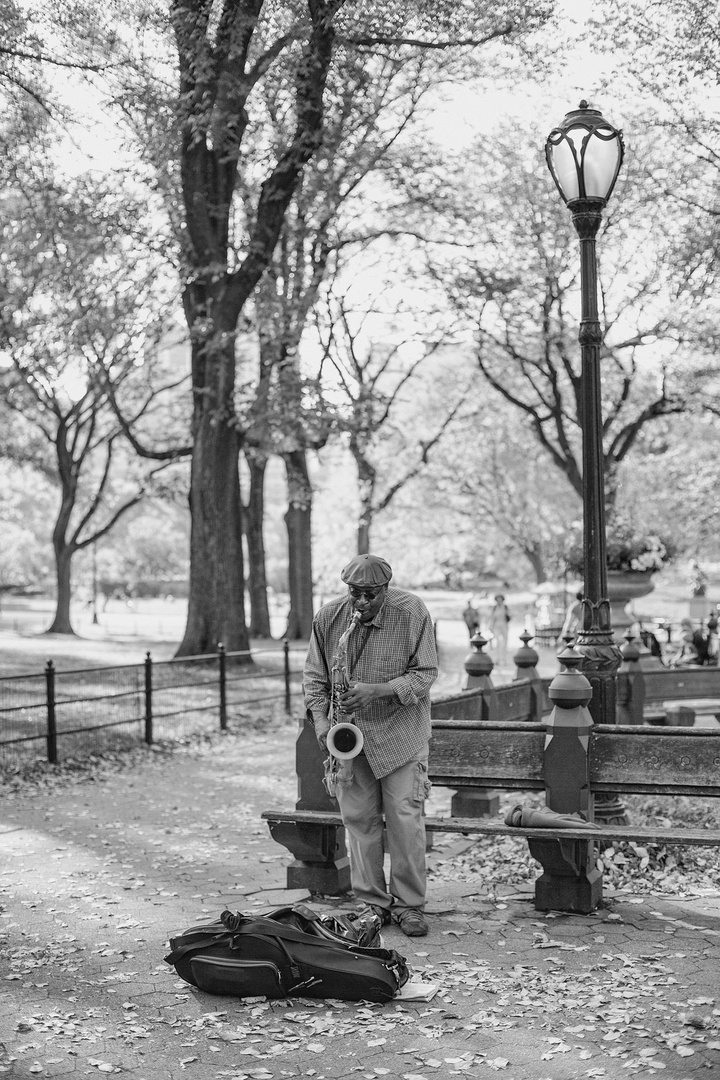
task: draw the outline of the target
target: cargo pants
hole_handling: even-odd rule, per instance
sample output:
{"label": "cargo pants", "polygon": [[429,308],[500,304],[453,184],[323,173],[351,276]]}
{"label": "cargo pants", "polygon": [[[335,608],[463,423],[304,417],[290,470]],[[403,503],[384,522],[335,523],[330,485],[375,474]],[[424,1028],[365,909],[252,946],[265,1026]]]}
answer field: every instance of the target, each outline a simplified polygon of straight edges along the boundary
{"label": "cargo pants", "polygon": [[[424,804],[430,790],[428,775],[428,744],[411,761],[380,779],[375,777],[363,752],[353,759],[353,783],[337,785],[337,796],[346,833],[349,852],[352,890],[359,901],[398,912],[403,909],[424,909],[426,896],[426,844],[424,820]],[[389,884],[385,876],[383,831],[385,825],[390,865]]]}

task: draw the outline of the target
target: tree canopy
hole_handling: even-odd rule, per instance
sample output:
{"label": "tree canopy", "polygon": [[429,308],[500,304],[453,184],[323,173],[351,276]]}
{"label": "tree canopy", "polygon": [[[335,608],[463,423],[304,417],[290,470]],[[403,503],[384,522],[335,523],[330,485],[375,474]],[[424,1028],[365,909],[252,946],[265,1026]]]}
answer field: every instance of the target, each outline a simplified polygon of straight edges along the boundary
{"label": "tree canopy", "polygon": [[[517,463],[535,439],[538,471],[556,466],[553,499],[581,492],[577,241],[542,161],[549,50],[564,47],[551,3],[486,5],[325,0],[182,0],[96,7],[68,0],[51,12],[31,3],[6,5],[4,52],[0,49],[0,90],[9,104],[2,135],[9,152],[1,164],[8,194],[19,161],[58,157],[44,133],[60,120],[65,148],[93,112],[122,153],[114,178],[132,206],[118,224],[138,273],[107,288],[82,329],[111,317],[122,327],[135,288],[147,330],[152,322],[150,293],[139,277],[151,254],[180,284],[186,343],[159,365],[128,343],[127,395],[114,382],[121,365],[110,359],[92,361],[115,444],[134,448],[141,472],[189,450],[190,606],[181,652],[246,649],[245,583],[250,579],[254,614],[265,585],[262,548],[246,557],[253,514],[262,540],[263,509],[250,492],[241,500],[238,458],[243,454],[259,491],[267,461],[279,453],[286,464],[287,526],[300,521],[287,557],[312,597],[313,566],[299,549],[319,533],[310,527],[315,459],[332,458],[344,438],[362,472],[365,524],[385,506],[408,515],[425,473],[437,484],[466,458],[473,428],[484,434],[483,472],[505,504],[493,527],[512,531],[532,565],[554,560],[554,533],[541,527],[541,553],[532,551],[533,490],[524,491]],[[601,0],[602,36],[624,48],[633,82],[621,104],[629,154],[599,237],[606,467],[610,499],[630,497],[627,464],[661,457],[651,446],[672,445],[686,415],[699,417],[710,440],[720,405],[716,372],[718,232],[717,14],[692,0],[644,4]],[[59,302],[38,304],[52,260],[28,272],[47,238],[42,226],[26,233],[25,292],[6,278],[15,348],[34,349],[53,385],[64,382],[77,360],[57,342],[77,339]],[[404,400],[393,421],[395,388],[409,388],[424,369],[398,352],[399,314],[411,311],[431,369],[454,380],[456,356],[473,357],[475,377],[455,388],[461,406],[442,397],[462,452],[433,461],[444,422],[438,405],[412,418]],[[454,103],[469,86],[476,88],[481,112],[468,121],[481,135],[459,147],[430,137],[431,121],[444,94]],[[104,198],[65,224],[91,254],[72,291],[60,282],[56,298],[71,306],[96,266],[91,234],[102,243]],[[525,93],[522,119],[495,117],[493,92],[535,78],[531,107]],[[457,492],[487,520],[494,505],[483,485],[460,483]],[[374,314],[372,294],[384,296],[384,322],[361,340],[357,328]],[[349,318],[348,289],[369,273],[377,277]],[[164,379],[178,388],[171,404],[159,406],[154,393]],[[30,454],[31,440],[16,427],[14,452]],[[41,383],[37,364],[22,393]],[[20,246],[13,244],[10,262],[18,274]],[[65,75],[81,100],[61,92]],[[709,543],[710,524],[697,543]]]}

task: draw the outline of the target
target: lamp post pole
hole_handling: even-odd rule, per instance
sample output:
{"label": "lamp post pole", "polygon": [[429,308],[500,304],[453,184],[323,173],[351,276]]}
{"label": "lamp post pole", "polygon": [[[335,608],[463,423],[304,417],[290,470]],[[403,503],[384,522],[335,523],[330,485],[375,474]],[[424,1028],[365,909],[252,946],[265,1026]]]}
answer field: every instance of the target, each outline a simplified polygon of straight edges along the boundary
{"label": "lamp post pole", "polygon": [[[600,368],[601,327],[598,316],[596,238],[602,219],[602,211],[610,196],[623,159],[622,134],[605,121],[599,112],[582,101],[578,110],[568,113],[562,124],[551,132],[546,145],[546,160],[558,188],[571,213],[580,244],[581,270],[581,318],[579,336],[581,352],[581,412],[583,479],[583,535],[584,585],[581,626],[575,647],[584,657],[582,670],[593,688],[589,710],[594,723],[616,723],[617,672],[623,657],[614,640],[607,591],[604,464],[602,433],[602,394]],[[627,821],[624,808],[616,794],[595,797],[595,818],[614,823]]]}
{"label": "lamp post pole", "polygon": [[601,209],[589,200],[578,200],[570,210],[579,239],[581,260],[581,320],[579,334],[581,353],[581,426],[582,430],[584,598],[582,604],[582,622],[577,641],[577,649],[584,657],[583,672],[591,683],[593,694],[589,709],[595,723],[614,723],[616,715],[616,676],[622,657],[612,632],[610,605],[607,592],[604,468],[602,433],[602,394],[600,368],[600,349],[602,338],[597,306],[597,268],[595,240],[601,221]]}
{"label": "lamp post pole", "polygon": [[97,576],[97,554],[96,545],[94,542],[92,550],[92,621],[93,625],[97,625],[99,621],[97,609],[97,589],[98,585]]}

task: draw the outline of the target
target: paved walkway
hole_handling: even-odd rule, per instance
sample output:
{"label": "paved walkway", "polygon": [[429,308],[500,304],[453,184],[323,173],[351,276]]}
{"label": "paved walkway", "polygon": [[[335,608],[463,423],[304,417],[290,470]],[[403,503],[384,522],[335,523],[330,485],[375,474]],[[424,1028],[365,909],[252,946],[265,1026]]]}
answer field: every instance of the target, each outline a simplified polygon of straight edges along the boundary
{"label": "paved walkway", "polygon": [[384,942],[405,954],[417,978],[438,983],[438,994],[428,1002],[394,1001],[381,1007],[296,999],[288,1003],[215,998],[191,990],[163,961],[168,936],[199,920],[216,917],[223,908],[258,913],[305,896],[284,891],[288,854],[271,840],[259,811],[295,804],[293,725],[264,733],[231,736],[200,749],[136,755],[134,768],[5,792],[0,800],[0,1044],[0,1074],[16,1077],[121,1074],[133,1080],[275,1080],[295,1076],[344,1080],[389,1076],[417,1080],[503,1075],[513,1080],[567,1080],[648,1076],[677,1080],[720,1075],[720,905],[717,899],[675,900],[623,894],[587,918],[534,911],[525,845],[511,838],[473,843],[450,838],[431,854],[431,933],[427,939],[406,939],[395,926],[385,931]]}

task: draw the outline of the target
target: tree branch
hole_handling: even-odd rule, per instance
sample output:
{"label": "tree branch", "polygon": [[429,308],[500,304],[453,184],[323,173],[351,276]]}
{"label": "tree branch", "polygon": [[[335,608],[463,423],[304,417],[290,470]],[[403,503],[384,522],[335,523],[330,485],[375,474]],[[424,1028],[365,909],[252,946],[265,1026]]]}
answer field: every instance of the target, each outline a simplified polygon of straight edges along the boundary
{"label": "tree branch", "polygon": [[230,276],[224,304],[233,312],[240,310],[267,267],[280,234],[288,206],[297,186],[298,179],[304,166],[313,156],[321,142],[324,110],[323,97],[331,60],[335,33],[331,20],[345,1],[309,0],[312,28],[302,61],[298,68],[296,84],[297,122],[291,144],[279,158],[273,170],[261,186],[255,223],[251,231],[247,254],[241,267]]}
{"label": "tree branch", "polygon": [[338,37],[345,44],[366,47],[381,45],[388,46],[408,46],[425,49],[442,50],[461,47],[480,47],[498,38],[509,36],[516,28],[514,24],[508,23],[480,38],[458,39],[438,42],[425,39],[411,38],[383,35]]}
{"label": "tree branch", "polygon": [[98,64],[61,60],[40,52],[32,53],[11,47],[0,45],[0,55],[7,55],[16,58],[63,68],[99,73],[107,70],[114,65],[104,64]]}

